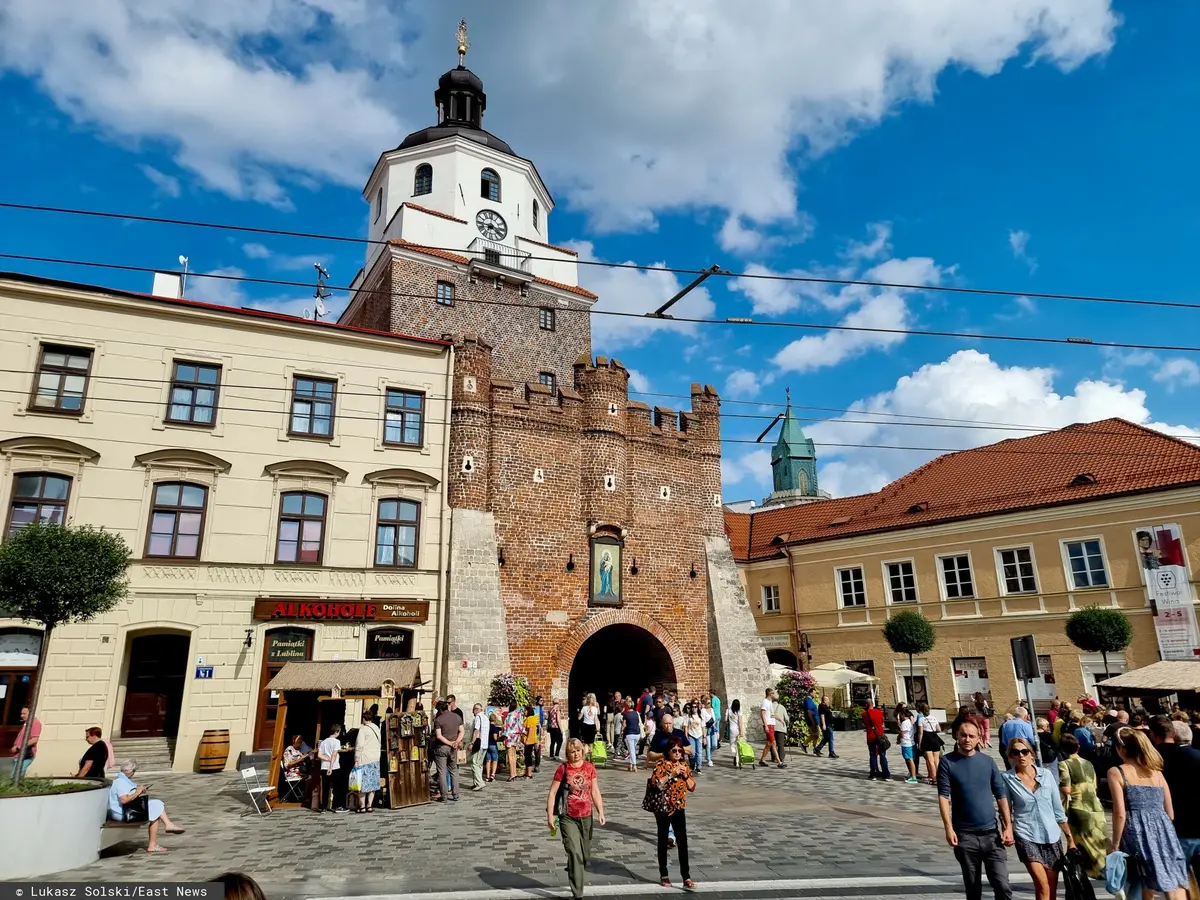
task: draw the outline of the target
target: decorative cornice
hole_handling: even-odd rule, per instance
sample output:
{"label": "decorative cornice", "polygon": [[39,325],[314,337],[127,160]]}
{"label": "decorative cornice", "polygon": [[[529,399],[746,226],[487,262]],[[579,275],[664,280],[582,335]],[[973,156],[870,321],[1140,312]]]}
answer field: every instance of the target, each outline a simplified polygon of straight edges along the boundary
{"label": "decorative cornice", "polygon": [[330,463],[318,460],[310,460],[296,459],[277,462],[267,465],[264,469],[264,475],[272,477],[286,476],[327,478],[344,483],[349,473],[345,470]]}
{"label": "decorative cornice", "polygon": [[397,467],[373,471],[363,476],[362,483],[379,484],[396,484],[419,485],[435,489],[440,484],[440,480],[428,474],[409,468]]}
{"label": "decorative cornice", "polygon": [[96,462],[100,456],[98,452],[75,442],[57,438],[31,435],[12,438],[0,442],[0,454],[36,457],[51,456],[76,459],[89,462]]}
{"label": "decorative cornice", "polygon": [[162,468],[194,468],[223,473],[228,473],[232,467],[231,463],[212,454],[197,450],[182,448],[168,448],[143,453],[134,458],[135,463],[147,468],[155,467]]}

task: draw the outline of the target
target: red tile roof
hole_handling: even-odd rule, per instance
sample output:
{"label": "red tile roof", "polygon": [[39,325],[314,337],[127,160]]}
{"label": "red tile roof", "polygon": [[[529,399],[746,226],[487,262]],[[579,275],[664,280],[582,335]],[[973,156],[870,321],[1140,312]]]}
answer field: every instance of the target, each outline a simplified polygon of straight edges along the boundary
{"label": "red tile roof", "polygon": [[465,264],[469,264],[469,259],[462,255],[438,248],[425,246],[402,239],[397,238],[390,241],[391,244],[397,246],[458,263]]}
{"label": "red tile roof", "polygon": [[803,544],[851,536],[900,530],[1008,512],[1200,484],[1200,447],[1116,417],[940,456],[874,493],[748,513],[725,512],[725,526],[738,560],[775,557],[780,543]]}
{"label": "red tile roof", "polygon": [[156,295],[37,276],[22,273],[0,272],[0,279],[92,292],[153,302],[164,305],[203,310],[236,316],[284,322],[298,327],[329,330],[389,338],[441,346],[452,346],[451,341],[378,330],[318,320],[310,320],[299,317],[255,308],[227,306],[182,298],[163,297]]}
{"label": "red tile roof", "polygon": [[563,283],[540,277],[535,277],[535,283],[544,284],[562,290],[580,295],[594,300],[598,299],[598,295],[578,286],[570,285]]}
{"label": "red tile roof", "polygon": [[556,245],[539,241],[525,237],[519,236],[520,241],[534,244],[574,256],[578,256],[578,252],[574,250]]}
{"label": "red tile roof", "polygon": [[421,212],[438,217],[463,224],[467,224],[466,220],[458,218],[452,215],[409,202],[405,202],[400,205],[403,207],[408,207]]}

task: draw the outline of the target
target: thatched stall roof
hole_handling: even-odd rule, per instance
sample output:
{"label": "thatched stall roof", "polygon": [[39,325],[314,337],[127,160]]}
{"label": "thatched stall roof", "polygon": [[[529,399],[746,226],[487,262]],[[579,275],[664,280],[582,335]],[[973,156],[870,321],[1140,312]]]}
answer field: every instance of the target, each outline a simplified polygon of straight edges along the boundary
{"label": "thatched stall roof", "polygon": [[407,689],[420,685],[419,660],[412,659],[396,660],[295,661],[287,662],[266,687],[273,691],[329,691],[336,686],[345,694],[378,692],[386,681],[391,681],[397,689]]}
{"label": "thatched stall roof", "polygon": [[1194,691],[1200,691],[1200,661],[1180,660],[1166,660],[1133,670],[1098,683],[1098,687],[1135,695],[1141,692],[1147,694],[1164,694]]}

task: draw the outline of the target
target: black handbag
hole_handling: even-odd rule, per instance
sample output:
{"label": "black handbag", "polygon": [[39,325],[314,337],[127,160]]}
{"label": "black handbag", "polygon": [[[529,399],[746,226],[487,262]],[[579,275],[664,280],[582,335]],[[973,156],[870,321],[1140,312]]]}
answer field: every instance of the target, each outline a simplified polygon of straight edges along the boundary
{"label": "black handbag", "polygon": [[122,806],[123,814],[123,821],[128,822],[143,822],[149,820],[148,796],[142,795]]}
{"label": "black handbag", "polygon": [[1065,892],[1066,900],[1096,900],[1095,892],[1091,882],[1086,873],[1082,851],[1077,848],[1072,848],[1058,860],[1054,867],[1061,872]]}
{"label": "black handbag", "polygon": [[563,818],[568,817],[569,788],[567,784],[567,775],[566,766],[560,766],[562,777],[556,792],[554,803],[554,813],[556,817]]}

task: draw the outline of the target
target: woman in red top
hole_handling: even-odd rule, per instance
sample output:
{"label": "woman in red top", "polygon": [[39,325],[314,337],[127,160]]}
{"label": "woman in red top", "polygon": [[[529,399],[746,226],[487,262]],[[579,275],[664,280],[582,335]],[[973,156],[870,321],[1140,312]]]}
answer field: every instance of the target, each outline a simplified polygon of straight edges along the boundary
{"label": "woman in red top", "polygon": [[[599,825],[605,825],[604,807],[596,771],[592,764],[584,759],[584,743],[577,738],[570,738],[566,747],[567,762],[556,769],[547,797],[547,822],[552,834],[557,826],[561,831],[561,836],[568,860],[567,869],[573,897],[580,899],[583,895],[585,867],[589,857],[593,826],[593,809]],[[567,813],[555,822],[555,800],[559,785],[565,782],[568,790]]]}
{"label": "woman in red top", "polygon": [[882,710],[876,707],[873,699],[868,697],[863,715],[864,728],[870,756],[870,772],[867,780],[877,779],[891,781],[891,776],[885,750],[879,746],[878,739],[885,736],[884,718]]}

